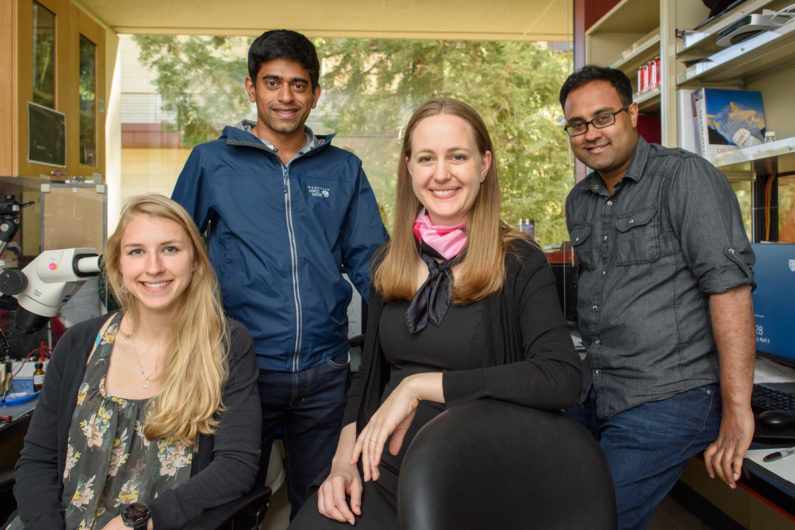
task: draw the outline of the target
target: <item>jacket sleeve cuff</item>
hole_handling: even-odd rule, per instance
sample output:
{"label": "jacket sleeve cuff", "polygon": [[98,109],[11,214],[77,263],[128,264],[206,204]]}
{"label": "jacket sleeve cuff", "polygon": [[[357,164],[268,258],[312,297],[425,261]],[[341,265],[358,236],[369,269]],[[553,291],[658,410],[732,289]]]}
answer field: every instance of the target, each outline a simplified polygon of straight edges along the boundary
{"label": "jacket sleeve cuff", "polygon": [[444,371],[443,376],[443,390],[446,408],[452,406],[485,396],[485,383],[483,369],[473,369],[471,370]]}

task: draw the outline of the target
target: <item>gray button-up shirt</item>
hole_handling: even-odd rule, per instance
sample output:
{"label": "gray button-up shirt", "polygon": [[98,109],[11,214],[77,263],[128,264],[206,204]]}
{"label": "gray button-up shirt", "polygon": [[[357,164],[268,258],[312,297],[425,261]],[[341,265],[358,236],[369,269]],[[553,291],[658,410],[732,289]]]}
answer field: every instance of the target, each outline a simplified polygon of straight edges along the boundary
{"label": "gray button-up shirt", "polygon": [[688,152],[650,144],[640,138],[627,173],[615,184],[612,196],[595,171],[574,187],[566,200],[566,215],[569,232],[579,263],[578,309],[579,327],[586,350],[582,400],[593,386],[597,394],[597,415],[604,419],[645,402],[663,399],[696,387],[718,381],[718,359],[711,329],[708,296],[745,284],[753,284],[754,257],[746,235],[737,199],[725,176],[702,158]]}

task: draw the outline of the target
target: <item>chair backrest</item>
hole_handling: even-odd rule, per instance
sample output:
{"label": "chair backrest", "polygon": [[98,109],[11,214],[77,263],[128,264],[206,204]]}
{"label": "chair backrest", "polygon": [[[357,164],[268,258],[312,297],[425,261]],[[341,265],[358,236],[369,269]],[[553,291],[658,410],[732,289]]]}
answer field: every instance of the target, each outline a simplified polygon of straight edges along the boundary
{"label": "chair backrest", "polygon": [[616,526],[615,498],[608,464],[598,444],[586,429],[564,413],[539,410],[489,399],[474,401],[448,409],[424,426],[415,437],[406,453],[399,475],[398,508],[401,530],[564,529],[614,530]]}

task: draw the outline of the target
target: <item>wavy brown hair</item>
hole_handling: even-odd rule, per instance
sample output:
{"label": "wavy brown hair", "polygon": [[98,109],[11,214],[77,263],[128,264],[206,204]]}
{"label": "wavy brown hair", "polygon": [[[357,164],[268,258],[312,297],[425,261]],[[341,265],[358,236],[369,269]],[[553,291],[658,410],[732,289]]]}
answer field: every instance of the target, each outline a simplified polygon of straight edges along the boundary
{"label": "wavy brown hair", "polygon": [[489,133],[480,115],[469,105],[459,100],[448,98],[435,98],[427,101],[415,110],[406,127],[398,162],[395,216],[391,241],[385,245],[375,266],[373,277],[374,285],[386,300],[411,300],[416,290],[417,267],[422,266],[413,233],[413,224],[422,205],[414,193],[407,163],[411,156],[413,134],[418,124],[425,118],[440,115],[458,116],[470,125],[479,154],[492,153],[492,161],[469,215],[466,231],[468,235],[464,257],[457,272],[452,292],[454,303],[465,304],[482,299],[501,289],[505,278],[505,256],[512,241],[519,238],[527,239],[525,235],[510,228],[500,220],[500,191],[495,151]]}
{"label": "wavy brown hair", "polygon": [[197,442],[198,434],[212,434],[219,423],[218,414],[223,411],[222,392],[228,376],[227,355],[229,344],[229,331],[220,300],[218,283],[208,258],[204,243],[191,217],[178,203],[158,194],[132,196],[123,207],[118,225],[106,244],[104,259],[109,284],[123,311],[131,313],[136,323],[137,299],[124,288],[120,267],[121,241],[126,228],[135,217],[143,215],[167,219],[177,223],[187,234],[192,244],[195,269],[185,291],[183,305],[171,326],[167,355],[163,360],[160,390],[150,400],[144,433],[148,439],[171,437],[189,445]]}

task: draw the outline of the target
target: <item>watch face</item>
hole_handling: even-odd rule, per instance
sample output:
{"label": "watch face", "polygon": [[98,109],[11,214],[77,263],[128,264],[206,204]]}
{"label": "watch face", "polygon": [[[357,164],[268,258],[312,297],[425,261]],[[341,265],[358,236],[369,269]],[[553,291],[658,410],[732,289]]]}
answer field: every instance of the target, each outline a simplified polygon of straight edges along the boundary
{"label": "watch face", "polygon": [[123,511],[122,518],[125,525],[134,525],[144,523],[149,520],[150,512],[149,508],[145,503],[135,502],[127,505]]}

